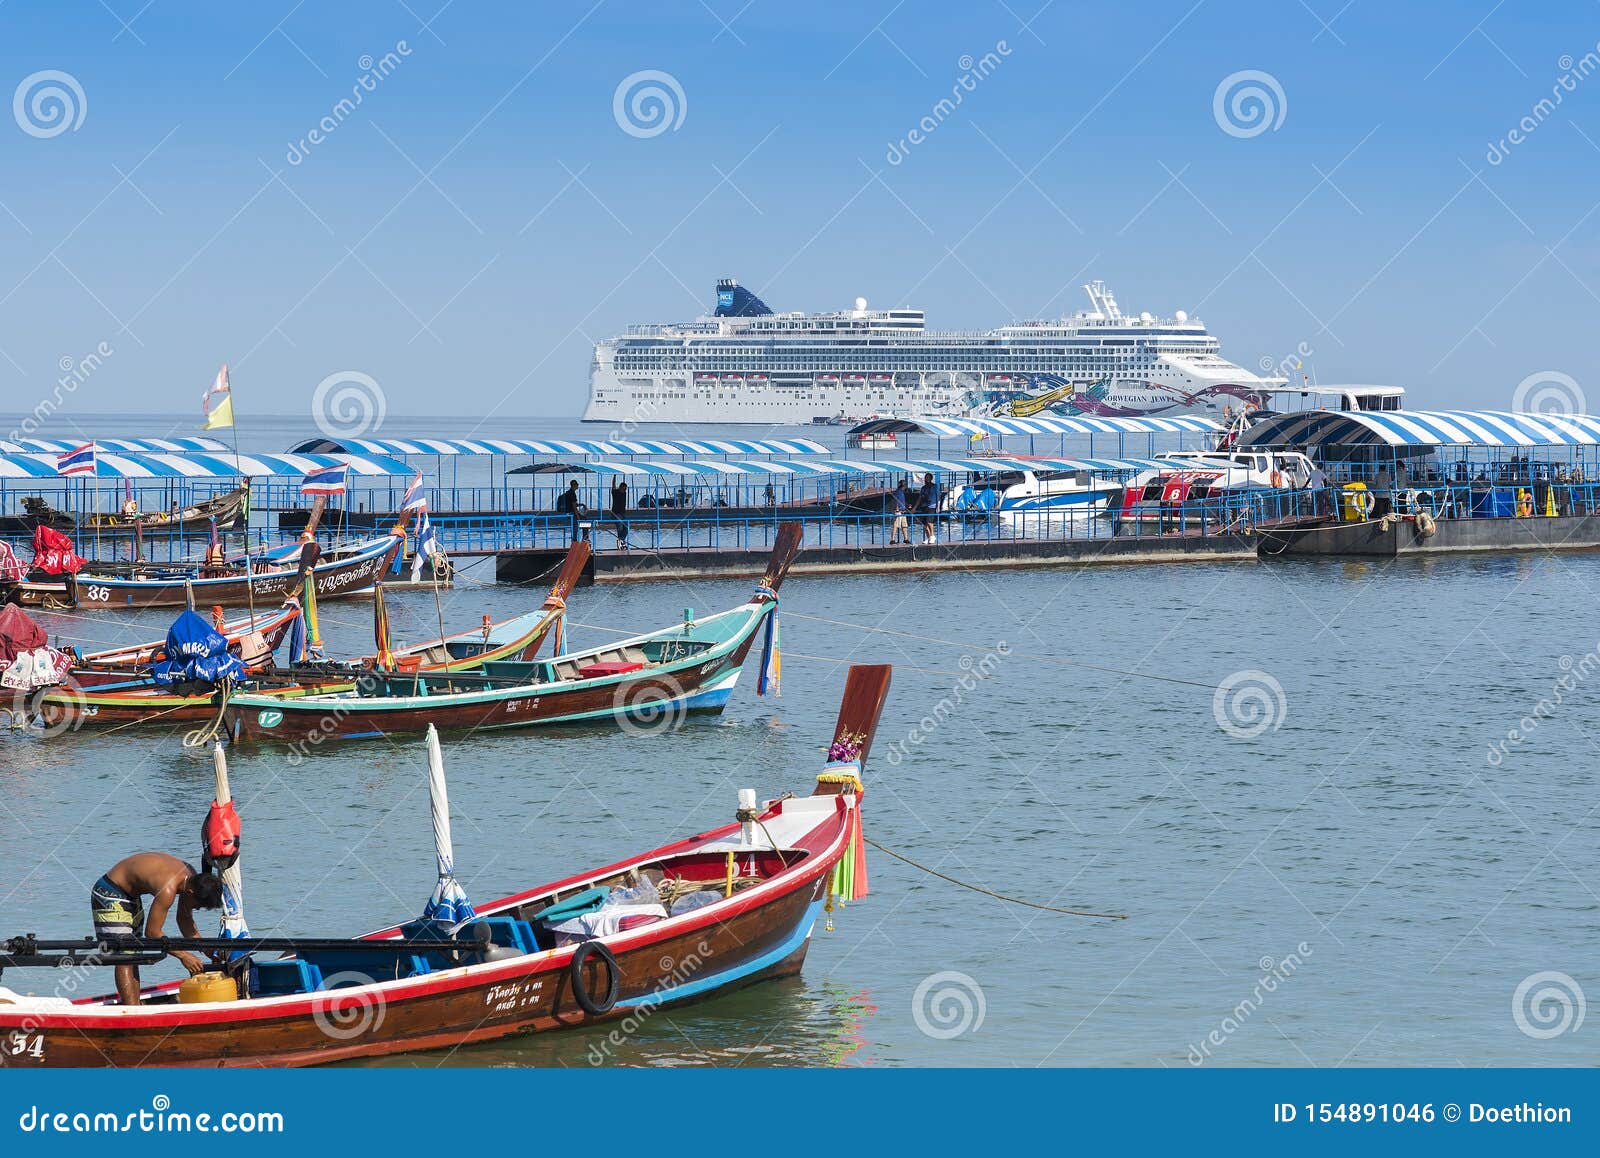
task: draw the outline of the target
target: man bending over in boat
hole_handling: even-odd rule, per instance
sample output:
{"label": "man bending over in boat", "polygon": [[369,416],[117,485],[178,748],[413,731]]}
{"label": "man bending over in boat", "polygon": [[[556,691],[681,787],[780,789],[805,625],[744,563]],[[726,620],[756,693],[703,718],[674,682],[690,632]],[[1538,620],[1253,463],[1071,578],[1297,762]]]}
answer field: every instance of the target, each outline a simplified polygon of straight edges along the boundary
{"label": "man bending over in boat", "polygon": [[[95,939],[107,941],[142,935],[147,938],[161,938],[166,917],[175,900],[178,904],[176,921],[181,934],[191,939],[200,936],[193,915],[195,909],[218,909],[222,901],[221,879],[208,873],[200,873],[181,859],[165,853],[147,851],[131,855],[118,863],[96,882],[90,894]],[[123,1005],[139,1005],[140,982],[137,966],[118,965],[115,971],[118,994]],[[202,959],[184,950],[171,953],[193,976],[206,968]],[[153,899],[147,919],[143,910],[142,898],[147,895]]]}

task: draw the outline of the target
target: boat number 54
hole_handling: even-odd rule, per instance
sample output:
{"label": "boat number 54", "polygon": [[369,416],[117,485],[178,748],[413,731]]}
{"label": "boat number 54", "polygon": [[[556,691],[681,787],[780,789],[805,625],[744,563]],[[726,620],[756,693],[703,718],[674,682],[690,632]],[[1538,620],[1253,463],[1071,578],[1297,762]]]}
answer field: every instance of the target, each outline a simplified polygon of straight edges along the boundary
{"label": "boat number 54", "polygon": [[5,1051],[12,1056],[30,1056],[36,1059],[43,1059],[45,1041],[43,1033],[33,1033],[22,1031],[13,1031],[5,1041]]}
{"label": "boat number 54", "polygon": [[83,594],[85,599],[89,601],[101,602],[110,601],[110,591],[108,587],[97,585],[89,585],[84,590]]}

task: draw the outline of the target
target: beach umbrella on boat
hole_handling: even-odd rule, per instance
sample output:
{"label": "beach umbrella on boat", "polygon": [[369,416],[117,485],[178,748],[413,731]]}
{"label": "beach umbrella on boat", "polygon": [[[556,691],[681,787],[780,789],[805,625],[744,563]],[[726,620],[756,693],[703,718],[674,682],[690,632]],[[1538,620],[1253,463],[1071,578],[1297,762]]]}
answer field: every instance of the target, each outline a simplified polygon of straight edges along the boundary
{"label": "beach umbrella on boat", "polygon": [[473,919],[477,914],[455,876],[448,800],[442,755],[437,729],[430,723],[426,737],[428,760],[429,787],[438,874],[436,887],[423,912],[423,919],[452,925]]}
{"label": "beach umbrella on boat", "polygon": [[240,838],[239,818],[232,802],[226,757],[221,742],[217,740],[212,747],[215,777],[215,795],[203,834],[206,858],[222,864],[220,876],[223,888],[220,924],[220,936],[239,940],[250,933],[243,913],[242,872],[239,860]]}

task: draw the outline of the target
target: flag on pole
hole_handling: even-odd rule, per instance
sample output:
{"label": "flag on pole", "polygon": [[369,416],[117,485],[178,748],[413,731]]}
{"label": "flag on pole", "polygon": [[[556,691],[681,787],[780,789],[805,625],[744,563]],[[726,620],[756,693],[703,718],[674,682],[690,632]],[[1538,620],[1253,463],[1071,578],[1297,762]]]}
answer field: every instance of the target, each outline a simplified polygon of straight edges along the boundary
{"label": "flag on pole", "polygon": [[302,496],[330,496],[345,494],[346,465],[341,462],[315,468],[306,474],[301,483],[300,492]]}
{"label": "flag on pole", "polygon": [[423,492],[423,477],[419,472],[409,485],[403,497],[401,511],[425,510],[428,503]]}
{"label": "flag on pole", "polygon": [[[207,430],[230,428],[234,426],[231,397],[231,386],[228,367],[225,362],[219,370],[213,384],[202,396],[202,412],[205,422],[200,429]],[[220,401],[213,403],[212,399],[220,396]]]}
{"label": "flag on pole", "polygon": [[428,516],[426,503],[419,509],[416,550],[413,559],[411,576],[412,582],[419,582],[424,559],[432,559],[436,574],[447,556],[439,542],[436,530]]}
{"label": "flag on pole", "polygon": [[98,446],[92,442],[58,455],[57,472],[59,476],[70,476],[84,474],[96,474]]}

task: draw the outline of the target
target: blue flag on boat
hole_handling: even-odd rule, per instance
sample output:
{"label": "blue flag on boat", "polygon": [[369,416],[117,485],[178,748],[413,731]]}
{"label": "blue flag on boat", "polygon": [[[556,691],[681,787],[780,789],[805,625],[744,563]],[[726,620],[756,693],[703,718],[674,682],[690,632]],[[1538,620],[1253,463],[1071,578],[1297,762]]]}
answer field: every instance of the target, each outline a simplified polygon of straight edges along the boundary
{"label": "blue flag on boat", "polygon": [[419,472],[409,485],[403,497],[401,507],[401,511],[425,510],[427,505],[423,490],[423,477]]}

